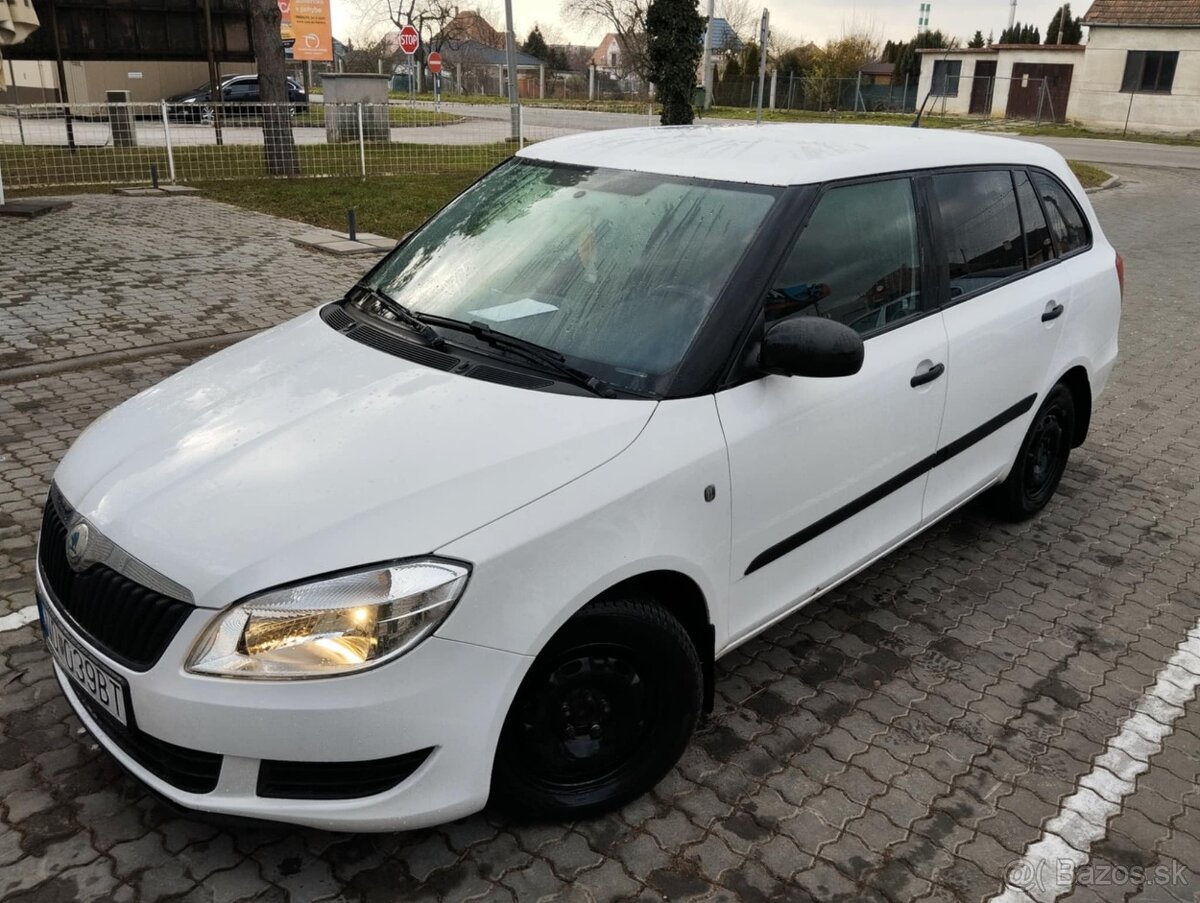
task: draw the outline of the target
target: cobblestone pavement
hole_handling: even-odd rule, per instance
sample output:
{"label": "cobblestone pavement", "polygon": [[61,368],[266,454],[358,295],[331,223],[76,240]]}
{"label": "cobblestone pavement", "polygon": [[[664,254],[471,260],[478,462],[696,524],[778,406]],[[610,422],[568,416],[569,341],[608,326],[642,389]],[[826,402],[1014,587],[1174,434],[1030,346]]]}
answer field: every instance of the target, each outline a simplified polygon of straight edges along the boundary
{"label": "cobblestone pavement", "polygon": [[[966,510],[720,662],[716,708],[679,764],[652,794],[605,818],[565,825],[513,825],[487,812],[440,828],[403,834],[349,836],[271,826],[225,824],[178,812],[146,794],[82,733],[53,680],[35,625],[0,631],[0,898],[7,900],[338,900],[575,898],[983,901],[1004,890],[1006,874],[1043,900],[1195,900],[1200,894],[1200,660],[1179,647],[1200,618],[1200,352],[1195,317],[1198,172],[1129,169],[1123,187],[1094,197],[1111,237],[1127,257],[1129,278],[1121,363],[1057,498],[1041,518],[1020,526],[997,524],[977,507]],[[32,223],[0,223],[0,323],[21,345],[4,353],[25,363],[275,321],[329,294],[363,265],[305,256],[288,245],[281,222],[204,202],[86,198],[70,211]],[[0,381],[0,615],[29,605],[36,512],[55,461],[78,430],[107,407],[188,363],[178,352],[20,381]]]}

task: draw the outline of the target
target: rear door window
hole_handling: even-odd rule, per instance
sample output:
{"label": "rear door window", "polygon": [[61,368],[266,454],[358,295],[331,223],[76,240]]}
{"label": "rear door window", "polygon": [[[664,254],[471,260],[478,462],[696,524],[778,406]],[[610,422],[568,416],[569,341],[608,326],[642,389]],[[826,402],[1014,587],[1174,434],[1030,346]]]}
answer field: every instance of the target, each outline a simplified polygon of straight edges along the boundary
{"label": "rear door window", "polygon": [[794,315],[814,315],[836,320],[866,336],[921,314],[920,241],[911,180],[904,178],[831,188],[822,195],[806,227],[789,253],[764,307],[768,322]]}
{"label": "rear door window", "polygon": [[1091,238],[1084,216],[1068,190],[1052,177],[1044,173],[1034,172],[1032,176],[1033,184],[1041,200],[1059,256],[1066,256],[1090,246]]}
{"label": "rear door window", "polygon": [[1023,227],[1026,252],[1029,268],[1033,269],[1055,258],[1054,246],[1050,236],[1050,230],[1041,204],[1027,173],[1019,170],[1014,175]]}
{"label": "rear door window", "polygon": [[947,258],[952,299],[982,291],[1025,270],[1025,242],[1012,178],[1008,170],[938,173],[932,179],[934,200],[940,216],[941,245]]}

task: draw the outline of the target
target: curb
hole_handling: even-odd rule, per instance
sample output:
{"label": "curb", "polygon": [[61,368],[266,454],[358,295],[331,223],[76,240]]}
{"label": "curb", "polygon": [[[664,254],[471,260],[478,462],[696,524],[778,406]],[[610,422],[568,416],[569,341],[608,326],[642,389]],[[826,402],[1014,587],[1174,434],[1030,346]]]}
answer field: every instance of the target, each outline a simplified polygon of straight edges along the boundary
{"label": "curb", "polygon": [[1096,187],[1090,188],[1085,190],[1087,194],[1092,194],[1118,187],[1121,183],[1121,179],[1118,175],[1113,175],[1101,185]]}
{"label": "curb", "polygon": [[167,354],[206,349],[217,350],[257,334],[267,327],[165,343],[160,343],[107,352],[94,353],[61,360],[21,366],[0,370],[0,384],[26,381],[78,370],[82,370]]}

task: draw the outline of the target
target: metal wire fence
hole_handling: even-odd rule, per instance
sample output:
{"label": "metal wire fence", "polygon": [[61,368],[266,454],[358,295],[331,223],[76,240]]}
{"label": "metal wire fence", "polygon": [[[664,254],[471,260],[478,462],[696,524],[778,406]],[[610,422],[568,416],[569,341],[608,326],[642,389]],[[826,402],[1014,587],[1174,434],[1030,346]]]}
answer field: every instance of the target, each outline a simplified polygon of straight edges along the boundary
{"label": "metal wire fence", "polygon": [[[419,172],[482,171],[512,153],[521,135],[513,132],[508,107],[488,107],[482,112],[425,108],[419,105],[385,104],[316,105],[275,111],[257,104],[219,110],[155,103],[0,106],[0,174],[9,189],[75,185],[150,183],[152,174],[164,183],[263,177],[277,173],[279,160],[294,161],[293,175],[307,176],[386,175]],[[271,140],[272,112],[282,113],[281,142]]]}

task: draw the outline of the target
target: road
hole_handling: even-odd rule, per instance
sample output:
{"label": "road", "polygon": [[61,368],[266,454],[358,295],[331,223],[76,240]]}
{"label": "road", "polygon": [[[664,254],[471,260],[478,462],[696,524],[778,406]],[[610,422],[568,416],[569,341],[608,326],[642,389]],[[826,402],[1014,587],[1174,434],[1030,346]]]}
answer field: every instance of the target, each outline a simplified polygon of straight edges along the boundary
{"label": "road", "polygon": [[1014,136],[1029,141],[1052,147],[1068,159],[1102,165],[1174,168],[1179,169],[1200,169],[1200,146],[1189,146],[1103,139],[1071,138],[1041,138],[1029,136]]}
{"label": "road", "polygon": [[[718,663],[715,706],[681,761],[652,793],[607,816],[569,824],[521,825],[485,812],[436,829],[371,837],[216,821],[169,808],[128,777],[80,730],[52,676],[38,628],[20,615],[32,606],[35,541],[48,480],[67,444],[100,413],[200,357],[196,340],[277,323],[339,293],[369,264],[304,252],[290,241],[298,224],[197,198],[128,200],[107,195],[76,195],[73,208],[28,222],[0,222],[0,316],[7,345],[0,345],[0,899],[8,903],[109,899],[119,902],[600,899],[983,903],[1017,880],[1039,900],[1195,901],[1200,885],[1200,660],[1188,650],[1200,639],[1200,332],[1191,295],[1200,276],[1195,240],[1198,171],[1127,168],[1122,187],[1092,196],[1100,218],[1128,263],[1121,359],[1053,503],[1024,525],[999,524],[978,505],[958,513]],[[54,362],[58,370],[31,378],[26,367]]]}
{"label": "road", "polygon": [[[1051,146],[1069,159],[1105,165],[1200,169],[1200,147],[1099,139],[1004,135]],[[444,102],[438,109],[462,118],[460,122],[442,126],[392,127],[391,140],[398,143],[458,145],[489,144],[505,140],[511,134],[509,109],[506,105]],[[655,125],[657,121],[648,107],[646,114],[564,109],[530,104],[522,108],[523,131],[527,140],[537,141],[579,132]],[[12,116],[0,116],[0,144],[66,145],[66,129],[61,119],[27,119],[19,124]],[[170,123],[171,142],[175,148],[215,145],[215,131],[208,125]],[[111,140],[106,122],[78,119],[74,125],[76,141],[83,146],[107,146]],[[224,128],[224,140],[229,145],[257,145],[263,143],[261,127],[231,124]],[[166,132],[160,120],[138,121],[136,126],[139,146],[160,148],[166,144]],[[304,145],[319,145],[327,143],[323,127],[297,127],[294,131],[297,143]],[[701,124],[716,125],[745,124],[745,120],[704,119]],[[419,101],[412,105],[419,110],[434,111],[434,103]],[[406,101],[392,101],[393,107],[407,107]]]}

